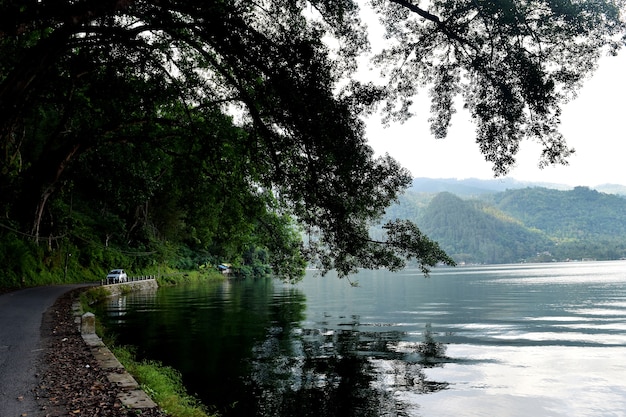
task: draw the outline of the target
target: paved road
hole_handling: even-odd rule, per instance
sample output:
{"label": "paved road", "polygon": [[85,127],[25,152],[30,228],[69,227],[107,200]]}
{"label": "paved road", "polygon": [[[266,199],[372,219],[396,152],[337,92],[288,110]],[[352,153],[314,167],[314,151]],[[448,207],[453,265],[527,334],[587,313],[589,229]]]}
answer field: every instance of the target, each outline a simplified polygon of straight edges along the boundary
{"label": "paved road", "polygon": [[36,417],[43,414],[37,405],[33,392],[37,382],[35,372],[36,362],[41,351],[41,326],[43,313],[63,294],[68,291],[86,285],[60,285],[33,288],[12,292],[0,295],[0,417]]}

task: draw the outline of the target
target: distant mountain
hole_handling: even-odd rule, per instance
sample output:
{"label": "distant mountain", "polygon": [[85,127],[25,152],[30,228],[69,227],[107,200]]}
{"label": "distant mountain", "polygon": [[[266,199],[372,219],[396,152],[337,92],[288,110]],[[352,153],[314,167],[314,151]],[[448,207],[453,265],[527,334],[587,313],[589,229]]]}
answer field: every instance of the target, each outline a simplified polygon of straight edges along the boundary
{"label": "distant mountain", "polygon": [[[499,186],[490,181],[477,180],[473,181],[440,180],[434,181],[420,179],[400,199],[399,203],[388,210],[387,217],[413,220],[423,232],[436,241],[458,262],[475,263],[500,263],[545,261],[575,259],[615,259],[626,258],[626,198],[583,187],[561,190],[542,187],[508,188],[504,191],[493,191]],[[445,185],[457,189],[458,193],[433,191]]]}
{"label": "distant mountain", "polygon": [[604,184],[593,187],[592,188],[598,191],[609,194],[613,194],[617,195],[626,196],[626,186],[622,185],[614,184]]}
{"label": "distant mountain", "polygon": [[[465,179],[441,178],[437,179],[420,177],[414,179],[409,191],[421,193],[430,193],[449,192],[462,197],[473,197],[500,192],[513,189],[519,189],[531,187],[539,187],[558,190],[569,190],[574,187],[562,184],[539,182],[520,181],[511,178],[493,179],[486,180],[473,178]],[[615,184],[602,184],[591,188],[604,193],[626,196],[626,186]]]}
{"label": "distant mountain", "polygon": [[454,179],[450,178],[446,179],[418,178],[414,178],[410,191],[421,193],[430,193],[449,192],[456,195],[464,197],[478,196],[488,194],[505,191],[508,189],[516,189],[539,186],[547,188],[564,190],[573,188],[568,186],[560,184],[530,182],[520,181],[508,178],[486,180],[473,178],[465,179]]}

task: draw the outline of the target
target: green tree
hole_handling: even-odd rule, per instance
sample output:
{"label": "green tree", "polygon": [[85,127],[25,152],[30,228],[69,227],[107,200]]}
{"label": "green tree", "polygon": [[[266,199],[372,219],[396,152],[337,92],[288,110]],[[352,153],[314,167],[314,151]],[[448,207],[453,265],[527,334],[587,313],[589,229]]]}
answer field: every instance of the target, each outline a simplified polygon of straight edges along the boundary
{"label": "green tree", "polygon": [[[368,44],[356,1],[317,0],[313,1],[270,0],[262,3],[242,1],[56,1],[0,2],[0,201],[5,225],[56,248],[60,237],[69,234],[80,241],[77,230],[98,229],[88,239],[99,239],[104,248],[112,242],[122,249],[151,252],[174,241],[224,256],[242,255],[250,245],[270,249],[270,263],[288,279],[298,278],[304,256],[325,271],[334,268],[343,276],[361,267],[398,269],[413,257],[426,269],[438,262],[453,262],[409,221],[388,221],[384,236],[376,241],[368,235],[368,226],[379,218],[410,182],[410,174],[388,156],[376,158],[365,140],[362,117],[383,101],[390,117],[408,118],[408,103],[422,83],[433,84],[433,126],[437,136],[444,136],[454,94],[462,93],[478,124],[478,145],[500,174],[511,164],[521,136],[533,136],[544,142],[546,161],[560,161],[570,152],[557,132],[559,103],[581,82],[604,46],[615,47],[614,37],[624,32],[617,2],[482,2],[434,1],[429,13],[406,1],[371,2],[397,44],[384,51],[376,61],[391,72],[390,84],[377,86],[349,80]],[[304,243],[292,226],[301,224]]]}
{"label": "green tree", "polygon": [[428,8],[421,7],[422,2],[407,0],[370,0],[379,15],[392,44],[375,58],[388,75],[389,83],[385,109],[388,119],[405,119],[410,116],[411,98],[428,85],[431,99],[431,129],[435,137],[444,138],[455,110],[455,97],[461,96],[476,125],[476,141],[486,160],[492,163],[495,174],[505,174],[514,163],[520,142],[525,139],[535,140],[543,146],[540,166],[566,162],[566,158],[575,150],[569,148],[558,129],[562,104],[575,97],[576,91],[595,66],[602,53],[616,54],[625,41],[624,1],[529,0],[481,0],[471,1],[437,0],[427,2]]}

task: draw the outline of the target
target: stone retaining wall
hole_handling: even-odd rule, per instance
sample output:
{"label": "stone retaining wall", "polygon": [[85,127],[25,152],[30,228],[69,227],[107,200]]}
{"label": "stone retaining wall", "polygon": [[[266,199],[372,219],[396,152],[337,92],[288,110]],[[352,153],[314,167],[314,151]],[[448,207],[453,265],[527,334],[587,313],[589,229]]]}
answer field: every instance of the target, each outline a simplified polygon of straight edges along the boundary
{"label": "stone retaining wall", "polygon": [[[73,306],[73,311],[83,339],[100,365],[107,373],[107,377],[109,381],[117,385],[120,390],[118,397],[123,405],[129,408],[133,409],[158,408],[157,404],[142,390],[136,381],[125,369],[104,343],[95,333],[95,316],[91,313],[80,314],[80,305],[76,301]],[[142,291],[146,290],[157,289],[158,285],[155,279],[146,279],[148,280],[130,282],[117,284],[102,285],[108,289],[112,297],[128,291]]]}
{"label": "stone retaining wall", "polygon": [[127,292],[141,291],[153,289],[157,289],[158,287],[157,281],[154,279],[146,279],[148,280],[130,282],[115,284],[103,285],[104,288],[108,289],[112,296],[116,296],[122,293]]}

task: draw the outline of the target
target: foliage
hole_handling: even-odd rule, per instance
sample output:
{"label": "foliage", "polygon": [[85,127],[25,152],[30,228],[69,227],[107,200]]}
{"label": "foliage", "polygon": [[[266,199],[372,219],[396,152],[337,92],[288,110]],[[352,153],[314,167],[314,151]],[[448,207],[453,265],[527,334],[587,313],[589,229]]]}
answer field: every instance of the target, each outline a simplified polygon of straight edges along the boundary
{"label": "foliage", "polygon": [[477,263],[504,263],[517,262],[529,258],[551,246],[550,240],[541,232],[528,229],[514,220],[502,215],[496,210],[477,201],[466,201],[448,193],[439,193],[424,212],[421,221],[424,230],[440,242],[442,246],[454,258],[459,261]]}
{"label": "foliage", "polygon": [[3,275],[4,287],[9,288],[19,287],[24,282],[30,271],[34,271],[37,267],[38,263],[34,254],[34,249],[29,242],[19,239],[13,235],[0,235],[0,265],[3,265],[2,271]]}
{"label": "foliage", "polygon": [[382,103],[389,120],[408,118],[411,98],[424,84],[431,87],[434,134],[445,137],[456,95],[460,94],[477,122],[478,145],[497,173],[507,172],[522,138],[534,138],[544,145],[543,163],[561,162],[571,152],[558,132],[560,107],[590,71],[602,50],[615,51],[624,28],[618,1],[553,2],[549,0],[480,2],[433,1],[428,12],[405,0],[372,0],[369,4],[385,25],[391,43],[374,60],[388,76],[385,84],[361,83],[353,78],[360,55],[368,50],[367,36],[356,0],[272,1],[260,3],[232,0],[213,2],[190,0],[105,2],[87,1],[0,3],[0,207],[4,258],[15,256],[6,277],[9,286],[44,273],[52,280],[86,270],[92,279],[113,264],[138,271],[165,266],[194,268],[210,260],[239,262],[250,247],[265,252],[274,274],[290,282],[301,278],[306,261],[346,276],[361,267],[399,269],[410,259],[426,270],[438,262],[453,263],[438,246],[410,222],[390,220],[375,240],[368,231],[410,183],[409,173],[388,156],[376,157],[366,141],[362,118]]}
{"label": "foliage", "polygon": [[158,286],[167,286],[185,284],[193,284],[203,282],[224,280],[224,275],[212,268],[210,269],[206,269],[172,272],[166,273],[157,278]]}
{"label": "foliage", "polygon": [[436,138],[446,137],[455,109],[455,99],[460,96],[476,124],[476,141],[486,160],[492,162],[495,174],[505,174],[513,164],[521,141],[526,138],[536,141],[543,146],[540,166],[564,162],[574,150],[569,148],[558,129],[562,104],[574,97],[577,89],[592,70],[603,51],[613,54],[624,44],[625,24],[623,19],[624,5],[623,1],[563,1],[535,0],[457,1],[435,0],[428,3],[428,10],[409,0],[372,0],[373,7],[383,11],[379,16],[392,43],[378,55],[377,61],[389,74],[389,92],[385,110],[389,118],[404,120],[410,116],[411,97],[428,85],[431,99],[431,131]]}
{"label": "foliage", "polygon": [[125,347],[112,347],[115,356],[122,364],[138,381],[143,389],[159,406],[163,410],[169,415],[173,417],[207,417],[212,415],[205,406],[187,393],[184,387],[180,373],[173,368],[165,366],[158,362],[154,361],[137,361],[131,348]]}
{"label": "foliage", "polygon": [[493,202],[498,208],[518,218],[527,226],[543,230],[562,240],[583,238],[589,240],[600,239],[607,236],[626,236],[626,200],[617,196],[598,192],[587,187],[577,187],[569,191],[557,191],[544,188],[527,188],[494,195]]}
{"label": "foliage", "polygon": [[82,311],[85,312],[92,311],[91,306],[97,303],[102,301],[111,296],[110,292],[107,288],[100,286],[96,286],[98,287],[91,288],[81,292],[79,296]]}

